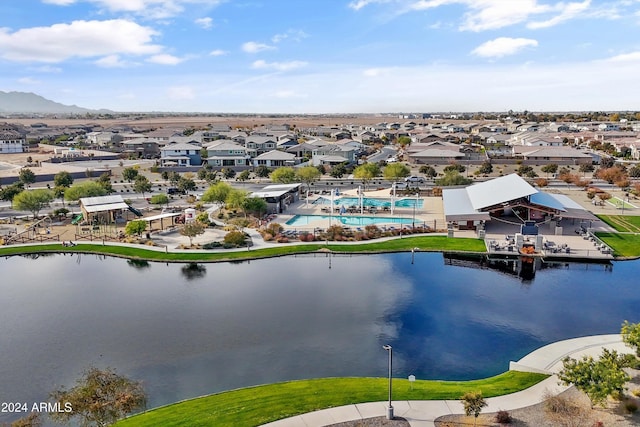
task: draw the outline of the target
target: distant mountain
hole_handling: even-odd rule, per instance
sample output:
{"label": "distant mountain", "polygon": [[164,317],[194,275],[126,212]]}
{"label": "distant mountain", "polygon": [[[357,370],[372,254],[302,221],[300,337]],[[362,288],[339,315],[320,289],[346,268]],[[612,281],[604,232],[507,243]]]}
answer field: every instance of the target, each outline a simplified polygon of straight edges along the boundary
{"label": "distant mountain", "polygon": [[79,107],[75,105],[66,105],[52,101],[33,93],[27,92],[6,92],[0,91],[0,113],[34,113],[57,114],[72,114],[99,113],[108,112],[108,110],[95,110]]}

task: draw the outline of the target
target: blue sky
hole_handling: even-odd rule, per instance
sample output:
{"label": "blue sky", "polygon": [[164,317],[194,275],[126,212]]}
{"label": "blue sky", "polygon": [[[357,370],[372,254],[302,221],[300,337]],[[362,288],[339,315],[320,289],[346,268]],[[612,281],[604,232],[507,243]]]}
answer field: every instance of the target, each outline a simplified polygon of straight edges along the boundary
{"label": "blue sky", "polygon": [[1,0],[0,5],[0,90],[33,92],[62,103],[121,111],[155,111],[249,113],[302,113],[488,111],[640,110],[640,0],[237,0]]}

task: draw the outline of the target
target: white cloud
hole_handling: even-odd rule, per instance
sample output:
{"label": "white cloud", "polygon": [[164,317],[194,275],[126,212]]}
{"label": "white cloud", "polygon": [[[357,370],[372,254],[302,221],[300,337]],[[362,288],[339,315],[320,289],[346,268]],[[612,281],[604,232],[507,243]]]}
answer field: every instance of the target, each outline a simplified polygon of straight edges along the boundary
{"label": "white cloud", "polygon": [[213,19],[209,17],[203,17],[205,18],[200,18],[195,20],[194,22],[199,26],[204,29],[210,29],[213,25]]}
{"label": "white cloud", "polygon": [[633,62],[640,61],[640,51],[635,51],[637,52],[632,52],[630,53],[617,55],[607,59],[607,61],[612,62]]}
{"label": "white cloud", "polygon": [[197,4],[212,7],[217,6],[225,0],[43,0],[48,3],[62,6],[66,6],[77,3],[88,3],[93,4],[102,9],[112,12],[126,12],[159,19],[171,17],[179,14],[183,12],[186,5],[193,4]]}
{"label": "white cloud", "polygon": [[527,28],[534,29],[547,28],[575,18],[579,16],[589,9],[591,0],[586,0],[581,3],[560,3],[556,8],[560,10],[560,14],[544,21],[531,22],[527,24]]}
{"label": "white cloud", "polygon": [[43,65],[45,66],[34,67],[30,67],[29,70],[30,70],[41,73],[59,73],[63,71],[60,67],[56,67],[48,65]]}
{"label": "white cloud", "polygon": [[99,59],[94,62],[98,66],[106,68],[126,68],[129,64],[125,61],[123,61],[119,55],[109,55]]}
{"label": "white cloud", "polygon": [[251,53],[256,53],[267,50],[271,50],[275,49],[275,47],[262,43],[255,42],[253,41],[249,41],[251,42],[247,42],[242,45],[242,49],[244,52]]}
{"label": "white cloud", "polygon": [[38,80],[31,77],[24,77],[18,79],[18,83],[25,85],[37,85],[41,83],[43,83],[42,82]]}
{"label": "white cloud", "polygon": [[167,89],[167,95],[169,99],[174,100],[192,100],[196,98],[196,92],[193,87],[189,86],[175,86]]}
{"label": "white cloud", "polygon": [[376,77],[388,74],[389,70],[390,69],[380,68],[370,68],[363,71],[363,75],[367,77]]}
{"label": "white cloud", "polygon": [[591,0],[569,3],[561,2],[543,3],[539,0],[356,0],[349,3],[349,7],[355,10],[359,10],[367,6],[374,4],[393,3],[395,15],[438,8],[443,6],[462,5],[466,10],[462,18],[462,22],[459,26],[459,30],[477,32],[502,28],[528,22],[533,17],[543,15],[553,15],[544,20],[529,23],[528,28],[541,28],[548,27],[585,15],[591,7]]}
{"label": "white cloud", "polygon": [[164,65],[176,65],[186,60],[185,58],[181,58],[168,54],[157,54],[159,55],[154,55],[147,59],[147,62]]}
{"label": "white cloud", "polygon": [[217,49],[212,51],[208,54],[211,56],[222,56],[227,54],[229,52],[219,49]]}
{"label": "white cloud", "polygon": [[285,39],[289,39],[298,42],[303,39],[308,37],[308,34],[301,30],[291,29],[284,33],[274,35],[271,39],[273,43],[279,43]]}
{"label": "white cloud", "polygon": [[296,91],[290,90],[281,90],[283,91],[278,91],[273,94],[274,97],[282,99],[303,98],[307,97],[306,96],[305,94],[297,93]]}
{"label": "white cloud", "polygon": [[73,57],[86,58],[99,57],[118,54],[137,55],[146,55],[159,53],[162,49],[161,45],[152,44],[152,37],[158,34],[155,30],[127,20],[117,19],[104,21],[74,21],[70,24],[56,24],[49,27],[36,27],[23,29],[10,33],[7,28],[0,29],[0,57],[11,61],[57,63]]}
{"label": "white cloud", "polygon": [[472,51],[472,54],[483,57],[496,58],[515,54],[528,47],[534,47],[538,46],[538,42],[534,39],[518,38],[511,38],[501,37],[485,42]]}
{"label": "white cloud", "polygon": [[309,63],[302,61],[276,62],[269,63],[263,60],[257,60],[252,64],[252,68],[257,69],[271,69],[279,71],[288,71],[299,68],[305,67]]}

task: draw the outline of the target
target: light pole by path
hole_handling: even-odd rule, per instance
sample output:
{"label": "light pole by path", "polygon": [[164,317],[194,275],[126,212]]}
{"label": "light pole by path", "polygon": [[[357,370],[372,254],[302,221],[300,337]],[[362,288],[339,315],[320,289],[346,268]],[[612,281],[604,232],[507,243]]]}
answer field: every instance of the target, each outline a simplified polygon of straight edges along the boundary
{"label": "light pole by path", "polygon": [[394,409],[392,405],[392,349],[391,345],[383,345],[383,349],[387,350],[389,355],[388,362],[388,373],[389,377],[388,392],[388,400],[387,415],[387,419],[391,420],[394,419]]}

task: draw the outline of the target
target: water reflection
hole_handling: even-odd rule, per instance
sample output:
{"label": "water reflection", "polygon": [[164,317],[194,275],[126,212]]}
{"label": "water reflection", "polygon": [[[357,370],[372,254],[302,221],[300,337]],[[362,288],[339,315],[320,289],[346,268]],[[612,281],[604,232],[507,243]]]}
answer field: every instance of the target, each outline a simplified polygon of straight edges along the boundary
{"label": "water reflection", "polygon": [[127,263],[127,264],[135,269],[140,270],[144,270],[150,268],[151,266],[149,262],[145,260],[129,259],[128,258]]}
{"label": "water reflection", "polygon": [[[418,378],[467,379],[491,375],[507,370],[509,360],[516,360],[537,347],[556,340],[589,334],[617,332],[623,320],[638,321],[640,297],[634,284],[640,262],[617,263],[613,270],[601,266],[572,264],[540,264],[535,275],[524,288],[514,260],[501,265],[482,258],[453,257],[417,252],[362,256],[312,254],[233,264],[197,264],[133,263],[126,260],[85,255],[79,264],[71,257],[55,256],[33,259],[18,257],[0,260],[5,278],[20,277],[20,282],[0,280],[0,349],[1,401],[41,401],[58,385],[71,385],[84,368],[91,365],[115,367],[124,374],[143,380],[150,395],[150,406],[237,387],[284,380],[328,376],[386,376],[386,358],[379,353],[383,343],[394,347],[394,372],[401,378],[413,373]],[[9,419],[0,414],[0,424]]]}
{"label": "water reflection", "polygon": [[204,265],[196,263],[189,263],[181,267],[181,273],[186,279],[190,281],[204,278],[206,275],[206,268]]}

